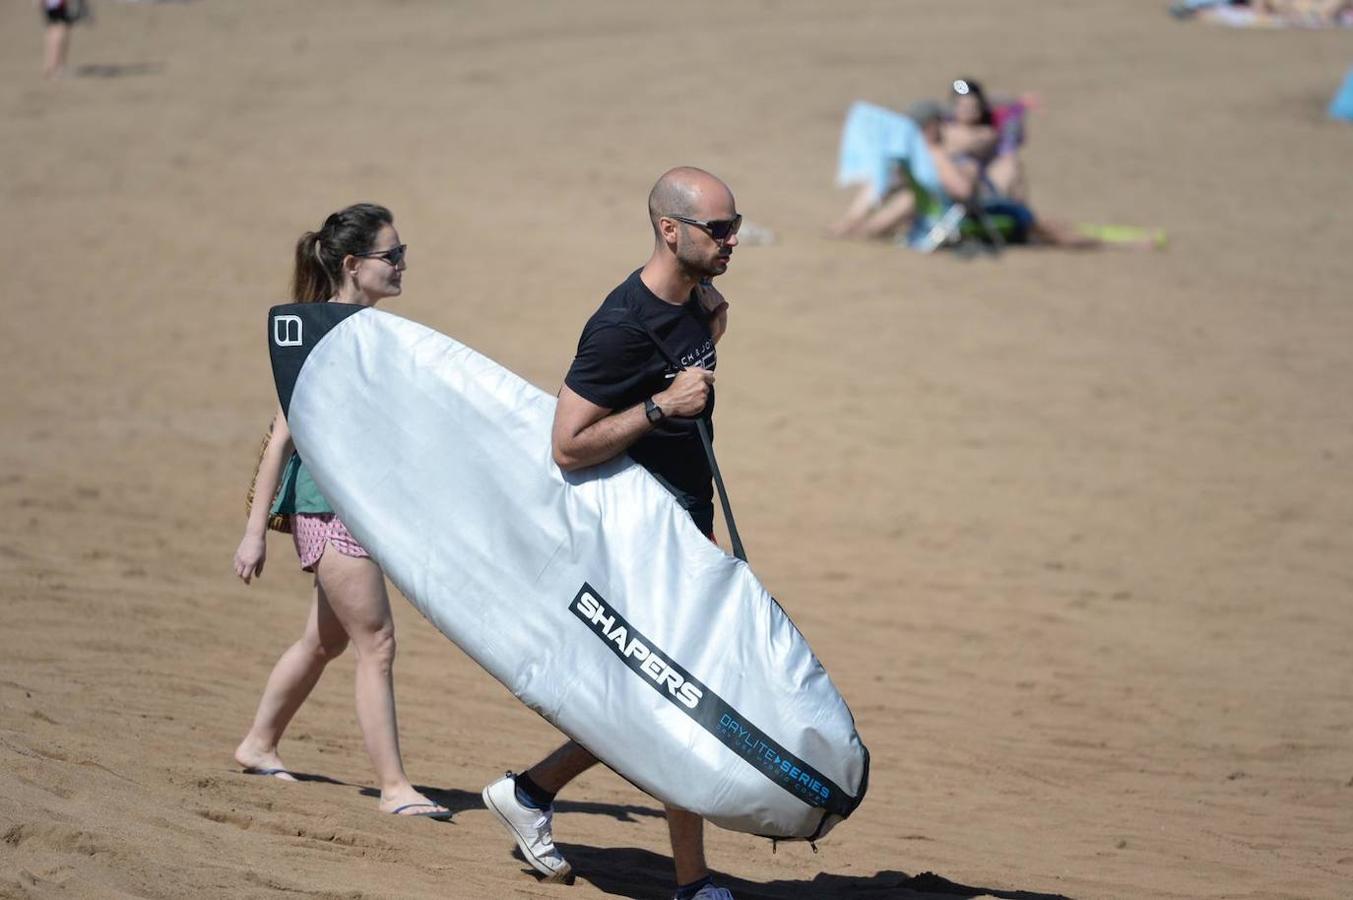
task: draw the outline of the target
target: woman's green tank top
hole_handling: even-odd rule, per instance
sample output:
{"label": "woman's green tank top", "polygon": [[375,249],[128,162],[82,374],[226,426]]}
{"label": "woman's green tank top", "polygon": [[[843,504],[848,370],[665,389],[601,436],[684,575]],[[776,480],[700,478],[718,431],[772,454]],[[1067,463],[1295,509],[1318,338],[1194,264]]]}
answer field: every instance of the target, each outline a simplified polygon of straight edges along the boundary
{"label": "woman's green tank top", "polygon": [[271,510],[272,514],[292,515],[296,513],[315,514],[333,514],[333,510],[319,491],[312,478],[297,454],[293,453],[284,470],[279,488]]}

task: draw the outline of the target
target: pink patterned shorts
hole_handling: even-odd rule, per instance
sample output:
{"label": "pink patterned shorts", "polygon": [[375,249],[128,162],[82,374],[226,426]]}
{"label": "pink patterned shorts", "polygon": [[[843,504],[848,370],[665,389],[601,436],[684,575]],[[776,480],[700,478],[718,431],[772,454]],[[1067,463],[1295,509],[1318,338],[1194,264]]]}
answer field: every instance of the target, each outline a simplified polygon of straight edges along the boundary
{"label": "pink patterned shorts", "polygon": [[368,558],[369,553],[349,532],[340,519],[335,514],[318,514],[298,513],[291,516],[292,536],[303,571],[313,572],[327,545],[331,544],[342,555],[357,558]]}

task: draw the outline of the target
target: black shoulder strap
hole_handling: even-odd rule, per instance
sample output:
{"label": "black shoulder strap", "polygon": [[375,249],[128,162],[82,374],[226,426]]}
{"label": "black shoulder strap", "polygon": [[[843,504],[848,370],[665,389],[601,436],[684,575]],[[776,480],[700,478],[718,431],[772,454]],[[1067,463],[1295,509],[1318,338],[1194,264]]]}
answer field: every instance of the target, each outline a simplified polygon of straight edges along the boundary
{"label": "black shoulder strap", "polygon": [[[698,416],[696,420],[699,434],[711,468],[711,472],[718,492],[734,556],[747,563],[747,557],[735,524],[727,491],[722,478],[713,449],[708,423],[703,416]],[[630,307],[629,313],[669,364],[679,371],[686,369],[645,321]]]}

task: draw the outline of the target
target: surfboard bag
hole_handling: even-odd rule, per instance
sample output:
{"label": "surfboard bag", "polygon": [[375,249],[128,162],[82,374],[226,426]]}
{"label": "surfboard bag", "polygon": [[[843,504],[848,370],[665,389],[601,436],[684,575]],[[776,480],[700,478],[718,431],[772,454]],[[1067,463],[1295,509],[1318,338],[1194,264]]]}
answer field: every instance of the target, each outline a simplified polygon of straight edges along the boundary
{"label": "surfboard bag", "polygon": [[399,589],[436,627],[525,703],[639,788],[665,803],[690,810],[725,828],[780,839],[818,839],[855,809],[865,795],[869,758],[847,706],[798,629],[747,566],[710,542],[657,480],[625,455],[575,473],[564,473],[552,460],[550,434],[556,400],[499,365],[442,334],[392,314],[348,303],[279,305],[269,312],[268,337],[278,395],[299,453],[325,498]]}

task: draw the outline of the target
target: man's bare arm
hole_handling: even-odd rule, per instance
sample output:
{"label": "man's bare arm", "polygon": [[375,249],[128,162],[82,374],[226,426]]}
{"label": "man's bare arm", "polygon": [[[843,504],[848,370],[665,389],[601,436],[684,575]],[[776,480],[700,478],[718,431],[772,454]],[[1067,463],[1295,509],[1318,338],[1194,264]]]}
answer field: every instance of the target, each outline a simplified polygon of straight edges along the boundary
{"label": "man's bare arm", "polygon": [[605,461],[624,451],[632,443],[652,428],[645,415],[643,406],[639,405],[614,413],[610,409],[591,403],[564,385],[560,390],[552,431],[552,447],[554,460],[564,471],[571,471]]}
{"label": "man's bare arm", "polygon": [[[564,385],[560,390],[552,431],[552,453],[555,461],[564,471],[572,471],[606,461],[621,453],[653,427],[646,417],[643,403],[618,412],[594,404]],[[652,398],[667,416],[692,417],[703,411],[715,373],[699,368],[691,368],[678,373],[669,387]]]}

